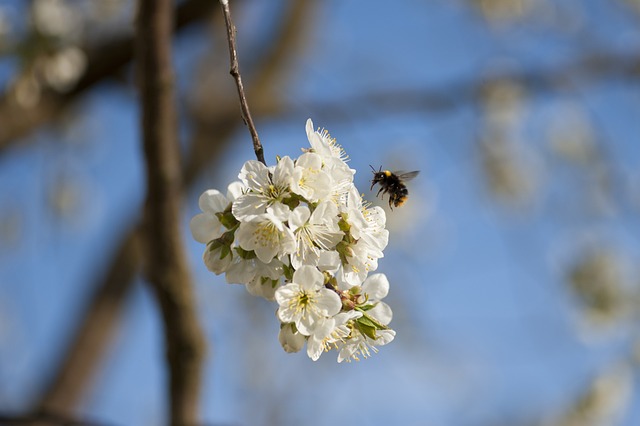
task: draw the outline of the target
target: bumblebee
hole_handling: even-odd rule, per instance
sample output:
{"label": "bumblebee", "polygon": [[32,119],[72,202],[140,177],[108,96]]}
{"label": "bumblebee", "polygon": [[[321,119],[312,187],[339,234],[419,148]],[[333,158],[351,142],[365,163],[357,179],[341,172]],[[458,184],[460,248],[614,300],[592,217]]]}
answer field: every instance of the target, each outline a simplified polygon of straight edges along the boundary
{"label": "bumblebee", "polygon": [[370,189],[371,191],[376,184],[380,184],[380,188],[376,196],[380,195],[380,192],[389,194],[389,206],[392,210],[392,205],[395,207],[401,206],[406,200],[408,196],[408,191],[405,182],[414,178],[418,175],[419,171],[405,172],[392,172],[381,168],[377,171],[371,166],[374,175]]}

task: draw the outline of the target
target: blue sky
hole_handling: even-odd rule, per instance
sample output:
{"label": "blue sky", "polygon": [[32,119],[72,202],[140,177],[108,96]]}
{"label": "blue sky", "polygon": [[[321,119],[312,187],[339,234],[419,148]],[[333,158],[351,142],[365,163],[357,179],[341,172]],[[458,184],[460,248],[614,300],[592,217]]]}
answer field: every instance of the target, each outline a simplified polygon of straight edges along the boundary
{"label": "blue sky", "polygon": [[[635,336],[634,321],[622,321],[602,330],[586,332],[579,308],[563,280],[568,265],[586,246],[610,247],[620,254],[631,282],[639,286],[640,103],[638,82],[611,74],[544,91],[524,91],[517,119],[505,131],[521,156],[521,170],[535,188],[524,204],[501,202],[489,190],[482,166],[479,139],[488,133],[489,114],[483,104],[463,99],[445,110],[394,108],[378,104],[349,106],[349,100],[371,93],[422,93],[463,87],[502,70],[533,73],[560,67],[592,52],[632,52],[640,46],[639,16],[621,1],[534,1],[530,18],[490,24],[464,1],[355,2],[327,1],[318,6],[304,50],[291,65],[291,77],[277,89],[295,112],[256,122],[270,164],[278,154],[295,156],[307,145],[304,124],[307,117],[329,130],[350,156],[358,187],[369,198],[370,165],[422,171],[411,184],[408,205],[387,214],[391,238],[378,269],[389,277],[397,340],[366,361],[339,366],[330,352],[314,363],[303,354],[286,355],[278,345],[275,305],[253,298],[243,289],[209,273],[200,260],[203,247],[189,237],[188,221],[197,211],[197,197],[206,188],[223,188],[236,177],[243,162],[254,157],[248,132],[239,128],[225,156],[192,187],[185,202],[183,227],[203,325],[210,347],[202,406],[205,421],[215,424],[330,424],[483,425],[540,419],[561,413],[591,380],[612,365],[626,364]],[[105,268],[121,233],[139,219],[144,189],[135,93],[106,83],[84,98],[70,123],[30,135],[29,144],[15,147],[0,158],[0,215],[14,221],[18,236],[0,243],[0,399],[4,410],[23,410],[54,364],[90,290],[91,277]],[[161,424],[165,408],[162,336],[158,315],[147,287],[138,282],[125,310],[115,341],[80,410],[88,417],[116,425]],[[570,110],[586,118],[601,160],[605,160],[614,191],[605,211],[592,208],[593,170],[561,159],[554,151],[548,137],[550,123]],[[209,32],[192,30],[174,44],[179,85],[184,94],[199,54],[210,48]],[[245,14],[238,12],[240,59],[268,28],[271,9],[253,0]],[[48,199],[57,182],[69,183],[74,197],[66,214],[54,216]],[[617,425],[632,425],[640,421],[640,392],[632,389]],[[322,105],[337,104],[350,113],[337,119]],[[637,388],[637,373],[624,382]],[[227,60],[224,50],[215,54]]]}

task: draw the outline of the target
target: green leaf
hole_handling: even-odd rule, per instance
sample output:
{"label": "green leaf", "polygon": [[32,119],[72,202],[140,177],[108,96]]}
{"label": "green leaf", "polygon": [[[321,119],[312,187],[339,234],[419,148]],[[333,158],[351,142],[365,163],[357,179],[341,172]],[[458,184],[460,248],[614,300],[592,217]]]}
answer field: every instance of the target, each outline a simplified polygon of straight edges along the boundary
{"label": "green leaf", "polygon": [[366,310],[360,307],[356,307],[355,309],[363,314],[363,316],[357,319],[359,320],[356,321],[360,321],[367,325],[372,326],[379,330],[386,330],[390,328],[381,323],[376,319],[370,315],[366,313]]}
{"label": "green leaf", "polygon": [[360,325],[361,324],[371,327],[375,329],[377,324],[375,323],[377,322],[372,321],[371,317],[367,315],[368,316],[363,316],[357,319],[357,321]]}
{"label": "green leaf", "polygon": [[360,321],[363,317],[360,317],[356,322],[356,328],[364,335],[374,340],[376,340],[377,339],[375,326],[373,327]]}
{"label": "green leaf", "polygon": [[370,310],[376,306],[376,304],[368,304],[364,305],[358,306],[358,309],[361,311],[365,312],[369,310]]}

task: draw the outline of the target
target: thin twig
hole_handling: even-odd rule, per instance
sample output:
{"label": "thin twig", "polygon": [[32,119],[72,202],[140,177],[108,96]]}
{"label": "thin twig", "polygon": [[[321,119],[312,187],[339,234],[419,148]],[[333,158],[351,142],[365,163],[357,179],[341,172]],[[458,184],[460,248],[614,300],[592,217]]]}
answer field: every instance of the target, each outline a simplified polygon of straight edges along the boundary
{"label": "thin twig", "polygon": [[194,425],[198,420],[198,411],[204,353],[204,338],[198,320],[194,295],[180,229],[181,197],[181,171],[180,152],[177,137],[173,74],[171,56],[173,9],[171,0],[140,0],[137,17],[136,56],[142,115],[142,137],[146,162],[147,196],[144,211],[143,227],[146,276],[154,292],[162,315],[166,350],[166,363],[169,375],[170,424],[175,426]]}
{"label": "thin twig", "polygon": [[228,0],[219,0],[222,8],[226,26],[230,57],[230,73],[234,78],[237,87],[241,108],[243,120],[248,127],[252,137],[254,149],[258,162],[259,161],[266,165],[263,148],[258,136],[257,131],[253,122],[245,94],[239,67],[236,43],[236,29],[232,20]]}

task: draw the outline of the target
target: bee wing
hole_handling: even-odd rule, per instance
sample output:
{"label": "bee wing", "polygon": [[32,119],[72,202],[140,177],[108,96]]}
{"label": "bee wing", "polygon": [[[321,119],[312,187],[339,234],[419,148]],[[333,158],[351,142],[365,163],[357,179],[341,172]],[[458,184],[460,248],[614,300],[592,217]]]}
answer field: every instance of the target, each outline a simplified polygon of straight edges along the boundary
{"label": "bee wing", "polygon": [[402,171],[397,171],[399,172],[394,172],[398,177],[400,179],[406,181],[408,181],[416,177],[419,173],[419,171],[406,172]]}

